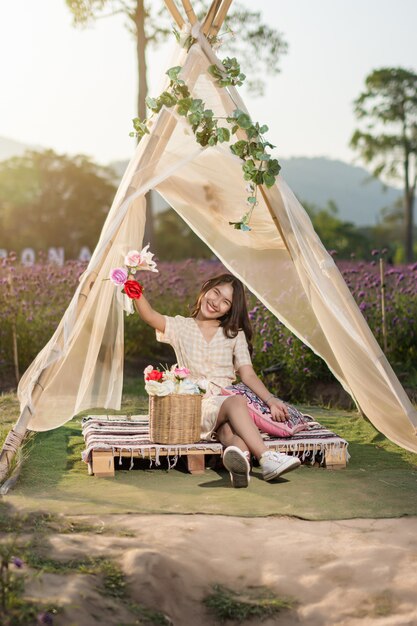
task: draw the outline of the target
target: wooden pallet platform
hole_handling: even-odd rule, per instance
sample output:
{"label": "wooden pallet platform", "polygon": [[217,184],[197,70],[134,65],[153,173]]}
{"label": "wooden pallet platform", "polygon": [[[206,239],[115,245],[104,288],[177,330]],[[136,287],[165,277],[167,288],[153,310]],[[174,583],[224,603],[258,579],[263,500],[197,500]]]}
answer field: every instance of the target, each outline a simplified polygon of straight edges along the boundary
{"label": "wooden pallet platform", "polygon": [[[172,452],[171,448],[157,450],[150,444],[147,446],[143,446],[142,451],[131,451],[115,448],[112,450],[104,450],[96,449],[92,451],[92,456],[91,461],[88,465],[88,473],[97,477],[114,477],[115,473],[115,458],[124,458],[135,459],[135,458],[155,460],[156,456],[162,457],[171,456],[177,456]],[[205,472],[206,460],[206,456],[211,455],[222,456],[222,448],[221,444],[215,444],[207,443],[202,450],[200,442],[199,448],[193,449],[192,444],[188,445],[186,453],[181,453],[180,456],[186,459],[188,471],[192,474],[202,474]],[[341,449],[336,451],[323,447],[324,460],[322,466],[328,469],[342,469],[346,467],[347,461],[347,449]],[[282,442],[274,442],[273,440],[264,442],[270,449],[284,452]],[[303,452],[303,446],[299,450]],[[174,450],[176,446],[171,446]],[[311,448],[306,447],[307,451]]]}
{"label": "wooden pallet platform", "polygon": [[[98,449],[92,451],[92,459],[88,466],[89,474],[98,477],[112,477],[115,473],[115,458],[144,459],[155,460],[157,456],[161,457],[178,456],[169,450],[176,447],[172,446],[167,449],[158,449],[158,453],[151,443],[149,446],[144,446],[144,452],[121,450],[117,448],[113,450],[102,450]],[[221,444],[212,444],[208,443],[204,449],[198,448],[193,449],[191,443],[187,448],[187,452],[179,456],[186,459],[188,471],[192,474],[203,474],[205,471],[205,459],[206,455],[216,455],[220,456],[222,453],[222,448]]]}

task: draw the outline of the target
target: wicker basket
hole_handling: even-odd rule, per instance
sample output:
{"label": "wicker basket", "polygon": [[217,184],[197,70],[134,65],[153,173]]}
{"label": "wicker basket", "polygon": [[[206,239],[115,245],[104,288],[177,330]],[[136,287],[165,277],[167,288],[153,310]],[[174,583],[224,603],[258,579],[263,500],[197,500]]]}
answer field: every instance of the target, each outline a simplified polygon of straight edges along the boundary
{"label": "wicker basket", "polygon": [[167,444],[181,444],[194,443],[200,441],[201,423],[201,408],[202,396],[198,394],[171,394],[164,396],[149,396],[150,436],[150,440],[155,443]]}

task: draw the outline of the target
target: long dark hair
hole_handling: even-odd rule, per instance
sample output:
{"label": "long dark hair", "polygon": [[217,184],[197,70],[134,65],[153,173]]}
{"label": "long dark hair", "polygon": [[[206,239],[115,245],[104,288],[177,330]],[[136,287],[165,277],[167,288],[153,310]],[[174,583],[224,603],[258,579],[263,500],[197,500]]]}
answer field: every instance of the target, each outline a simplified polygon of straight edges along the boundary
{"label": "long dark hair", "polygon": [[253,333],[248,313],[244,287],[240,280],[231,274],[226,273],[209,279],[203,283],[199,294],[191,312],[191,317],[195,318],[200,310],[203,296],[210,290],[218,285],[227,283],[231,285],[233,289],[233,295],[231,307],[228,312],[219,319],[221,326],[226,337],[233,338],[237,335],[239,330],[243,330],[245,334],[249,349],[251,355],[253,351],[252,342]]}

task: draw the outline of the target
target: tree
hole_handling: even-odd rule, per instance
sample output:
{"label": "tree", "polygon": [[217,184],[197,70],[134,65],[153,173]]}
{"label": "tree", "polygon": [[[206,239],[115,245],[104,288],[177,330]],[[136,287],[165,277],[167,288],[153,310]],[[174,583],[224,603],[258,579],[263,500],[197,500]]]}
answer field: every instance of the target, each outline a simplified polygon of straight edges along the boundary
{"label": "tree", "polygon": [[351,138],[351,146],[358,151],[366,163],[372,164],[374,176],[401,180],[404,186],[403,206],[404,214],[404,245],[406,262],[411,262],[413,258],[413,212],[417,178],[417,74],[413,71],[400,68],[381,68],[370,73],[365,80],[365,89],[355,101],[355,113],[358,119],[365,121],[365,129],[356,129]]}
{"label": "tree", "polygon": [[[147,53],[149,46],[157,47],[167,39],[172,30],[170,16],[163,3],[150,0],[65,0],[77,25],[86,25],[98,19],[121,14],[126,17],[126,26],[135,39],[138,76],[137,109],[137,116],[142,120],[146,118],[146,99],[148,90],[147,79]],[[261,22],[261,12],[247,10],[244,6],[237,4],[235,9],[231,11],[225,23],[227,30],[230,24],[239,31],[239,38],[226,37],[222,50],[240,54],[241,68],[258,75],[256,79],[248,78],[248,85],[255,92],[262,93],[263,81],[258,76],[267,73],[277,74],[281,57],[287,50],[287,45],[280,32]],[[145,241],[153,242],[153,225],[150,194],[147,194],[147,225],[145,235]],[[208,3],[200,0],[194,3],[200,19],[207,13]],[[233,34],[229,28],[229,35]]]}
{"label": "tree", "polygon": [[114,174],[111,169],[96,165],[83,155],[78,155],[72,158],[48,150],[43,152],[29,151],[20,157],[14,157],[0,163],[0,247],[16,250],[26,247],[35,247],[39,250],[45,250],[51,247],[64,247],[67,258],[77,258],[82,246],[94,248],[116,190],[113,180]]}
{"label": "tree", "polygon": [[171,208],[157,214],[155,218],[155,222],[156,244],[155,251],[159,259],[163,261],[176,261],[188,258],[213,258],[213,253],[189,227],[179,215]]}
{"label": "tree", "polygon": [[338,210],[337,206],[333,200],[329,200],[327,204],[324,208],[318,207],[311,203],[304,202],[303,205],[308,213],[315,229],[326,249],[336,251],[339,258],[349,258],[353,255],[358,258],[365,258],[370,249],[370,241],[353,223],[340,220],[338,216]]}
{"label": "tree", "polygon": [[[368,228],[370,239],[371,237],[373,247],[380,250],[387,249],[387,259],[394,263],[405,263],[405,258],[403,241],[404,239],[404,213],[403,200],[400,196],[393,205],[381,209],[379,219],[376,225]],[[417,240],[417,227],[414,226],[413,240]]]}

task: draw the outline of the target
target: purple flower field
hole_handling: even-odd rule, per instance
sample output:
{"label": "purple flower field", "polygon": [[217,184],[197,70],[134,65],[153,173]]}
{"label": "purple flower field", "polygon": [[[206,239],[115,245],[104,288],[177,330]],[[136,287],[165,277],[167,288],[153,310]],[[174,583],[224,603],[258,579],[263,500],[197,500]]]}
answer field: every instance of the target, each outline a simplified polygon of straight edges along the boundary
{"label": "purple flower field", "polygon": [[[13,326],[16,328],[20,373],[24,371],[55,330],[76,288],[79,277],[85,268],[85,264],[73,261],[61,267],[49,264],[40,264],[30,267],[17,266],[14,256],[2,260],[0,268],[0,390],[13,386]],[[281,396],[304,401],[311,386],[320,381],[329,381],[333,379],[325,364],[286,329],[254,296],[249,296],[250,315],[254,329],[254,365],[259,372],[274,365],[276,371],[268,382],[276,385]],[[385,276],[387,327],[388,331],[387,356],[403,383],[415,379],[417,366],[417,263],[406,266],[387,267]],[[159,274],[145,272],[139,276],[148,298],[158,311],[171,315],[188,314],[202,281],[225,270],[219,261],[189,259],[175,263],[159,263]],[[377,261],[367,262],[339,261],[338,265],[358,305],[380,344],[382,346],[381,301],[379,267]],[[130,316],[126,318],[125,349],[127,359],[132,363],[149,357],[161,361],[172,360],[171,349],[163,344],[156,344],[153,331],[144,325],[138,316]]]}

